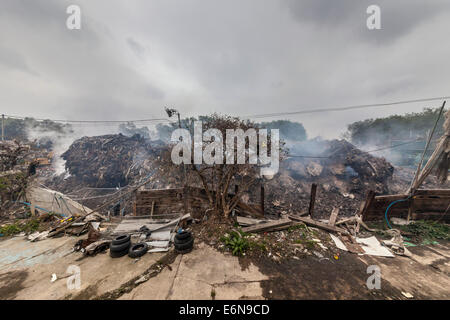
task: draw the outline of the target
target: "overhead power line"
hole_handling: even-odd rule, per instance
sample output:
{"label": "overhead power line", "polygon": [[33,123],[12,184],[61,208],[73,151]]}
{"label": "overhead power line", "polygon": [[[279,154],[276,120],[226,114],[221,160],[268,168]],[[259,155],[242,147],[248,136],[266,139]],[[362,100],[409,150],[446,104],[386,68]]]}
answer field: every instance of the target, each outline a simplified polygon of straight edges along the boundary
{"label": "overhead power line", "polygon": [[301,110],[289,112],[282,112],[261,114],[251,115],[243,118],[253,118],[258,119],[256,118],[274,117],[286,115],[290,115],[305,114],[315,113],[330,112],[351,110],[360,109],[382,107],[396,105],[407,104],[411,103],[426,102],[435,101],[449,99],[450,96],[445,96],[441,97],[436,97],[419,99],[398,101],[384,103],[355,105],[330,108],[321,108]]}
{"label": "overhead power line", "polygon": [[68,123],[72,123],[76,124],[78,123],[82,124],[84,123],[97,124],[101,123],[116,124],[124,123],[155,122],[165,122],[169,123],[174,122],[166,118],[154,118],[146,119],[124,120],[74,120],[52,119],[45,119],[41,118],[27,117],[11,115],[6,115],[5,113],[5,117],[24,120],[24,119],[29,118],[33,119],[37,121],[48,121]]}
{"label": "overhead power line", "polygon": [[[372,104],[366,104],[328,108],[319,108],[302,110],[287,112],[283,112],[260,114],[245,116],[241,118],[252,118],[256,119],[260,118],[275,117],[287,115],[307,114],[316,113],[331,112],[351,110],[360,109],[381,107],[414,103],[436,101],[441,100],[450,99],[450,96],[443,96],[441,97],[435,97],[418,99],[397,101],[391,102]],[[107,124],[111,125],[123,123],[175,123],[167,118],[150,118],[144,119],[122,120],[81,120],[59,119],[47,119],[28,117],[33,119],[39,121],[49,121],[74,124]],[[10,118],[23,120],[27,117],[22,116],[8,115],[3,116]]]}

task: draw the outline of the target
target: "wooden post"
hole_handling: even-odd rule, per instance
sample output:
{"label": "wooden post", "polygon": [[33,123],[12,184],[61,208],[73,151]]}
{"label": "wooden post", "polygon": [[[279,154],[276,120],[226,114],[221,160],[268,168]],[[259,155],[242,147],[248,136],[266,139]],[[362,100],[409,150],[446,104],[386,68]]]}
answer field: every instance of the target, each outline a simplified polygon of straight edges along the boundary
{"label": "wooden post", "polygon": [[34,201],[32,201],[31,204],[30,209],[32,217],[33,215],[34,217],[36,213],[35,210],[36,207]]}
{"label": "wooden post", "polygon": [[153,217],[154,211],[155,201],[152,201],[151,210],[150,216]]}
{"label": "wooden post", "polygon": [[364,220],[364,217],[371,206],[373,202],[375,197],[375,193],[373,190],[369,190],[367,194],[366,199],[361,208],[360,212],[361,220]]}
{"label": "wooden post", "polygon": [[414,212],[414,196],[412,197],[411,198],[409,202],[408,214],[407,218],[407,222],[408,224],[410,220],[412,215]]}
{"label": "wooden post", "polygon": [[[133,194],[134,201],[133,202],[133,216],[136,216],[137,214],[136,201],[137,203],[137,196],[138,192],[135,191]],[[108,213],[109,215],[109,212]]]}
{"label": "wooden post", "polygon": [[264,216],[264,212],[265,196],[264,187],[261,183],[261,211],[263,216]]}
{"label": "wooden post", "polygon": [[310,202],[308,211],[309,215],[311,218],[313,217],[315,201],[317,188],[317,184],[313,183],[311,187]]}

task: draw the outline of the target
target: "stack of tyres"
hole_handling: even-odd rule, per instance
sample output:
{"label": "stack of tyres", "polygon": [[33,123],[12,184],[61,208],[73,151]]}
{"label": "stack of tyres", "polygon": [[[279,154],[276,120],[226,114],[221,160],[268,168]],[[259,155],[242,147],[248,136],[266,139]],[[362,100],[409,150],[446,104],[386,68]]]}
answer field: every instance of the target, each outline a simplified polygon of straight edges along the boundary
{"label": "stack of tyres", "polygon": [[182,253],[187,253],[191,251],[193,247],[194,241],[194,239],[191,232],[183,230],[184,231],[178,232],[176,234],[174,240],[174,245],[177,252]]}
{"label": "stack of tyres", "polygon": [[112,258],[116,258],[121,257],[127,255],[131,246],[131,239],[130,235],[120,235],[113,239],[110,245],[110,255]]}

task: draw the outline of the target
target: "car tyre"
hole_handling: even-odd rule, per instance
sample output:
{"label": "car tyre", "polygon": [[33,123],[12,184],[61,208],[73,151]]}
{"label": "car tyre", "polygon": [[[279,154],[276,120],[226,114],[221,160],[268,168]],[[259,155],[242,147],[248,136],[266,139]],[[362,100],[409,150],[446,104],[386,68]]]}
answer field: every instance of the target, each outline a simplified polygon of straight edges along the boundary
{"label": "car tyre", "polygon": [[143,256],[148,250],[148,246],[145,242],[141,242],[133,245],[129,248],[128,256],[132,258],[137,258]]}

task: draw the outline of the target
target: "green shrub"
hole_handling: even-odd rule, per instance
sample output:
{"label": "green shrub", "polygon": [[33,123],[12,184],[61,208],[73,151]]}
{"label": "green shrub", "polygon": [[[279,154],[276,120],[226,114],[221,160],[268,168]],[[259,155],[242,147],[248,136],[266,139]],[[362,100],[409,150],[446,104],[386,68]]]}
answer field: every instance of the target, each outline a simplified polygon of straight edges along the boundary
{"label": "green shrub", "polygon": [[247,249],[249,249],[249,242],[247,238],[247,234],[239,230],[240,231],[232,231],[228,234],[224,236],[220,239],[225,245],[227,247],[231,250],[232,254],[236,256],[240,256],[244,254]]}
{"label": "green shrub", "polygon": [[0,234],[2,234],[5,236],[9,236],[13,235],[17,233],[20,233],[20,229],[18,225],[14,224],[10,225],[8,225],[1,227],[0,228]]}
{"label": "green shrub", "polygon": [[424,240],[432,240],[437,239],[446,240],[450,240],[450,229],[449,225],[437,222],[437,221],[424,220],[420,220],[402,227],[403,230],[407,231]]}

